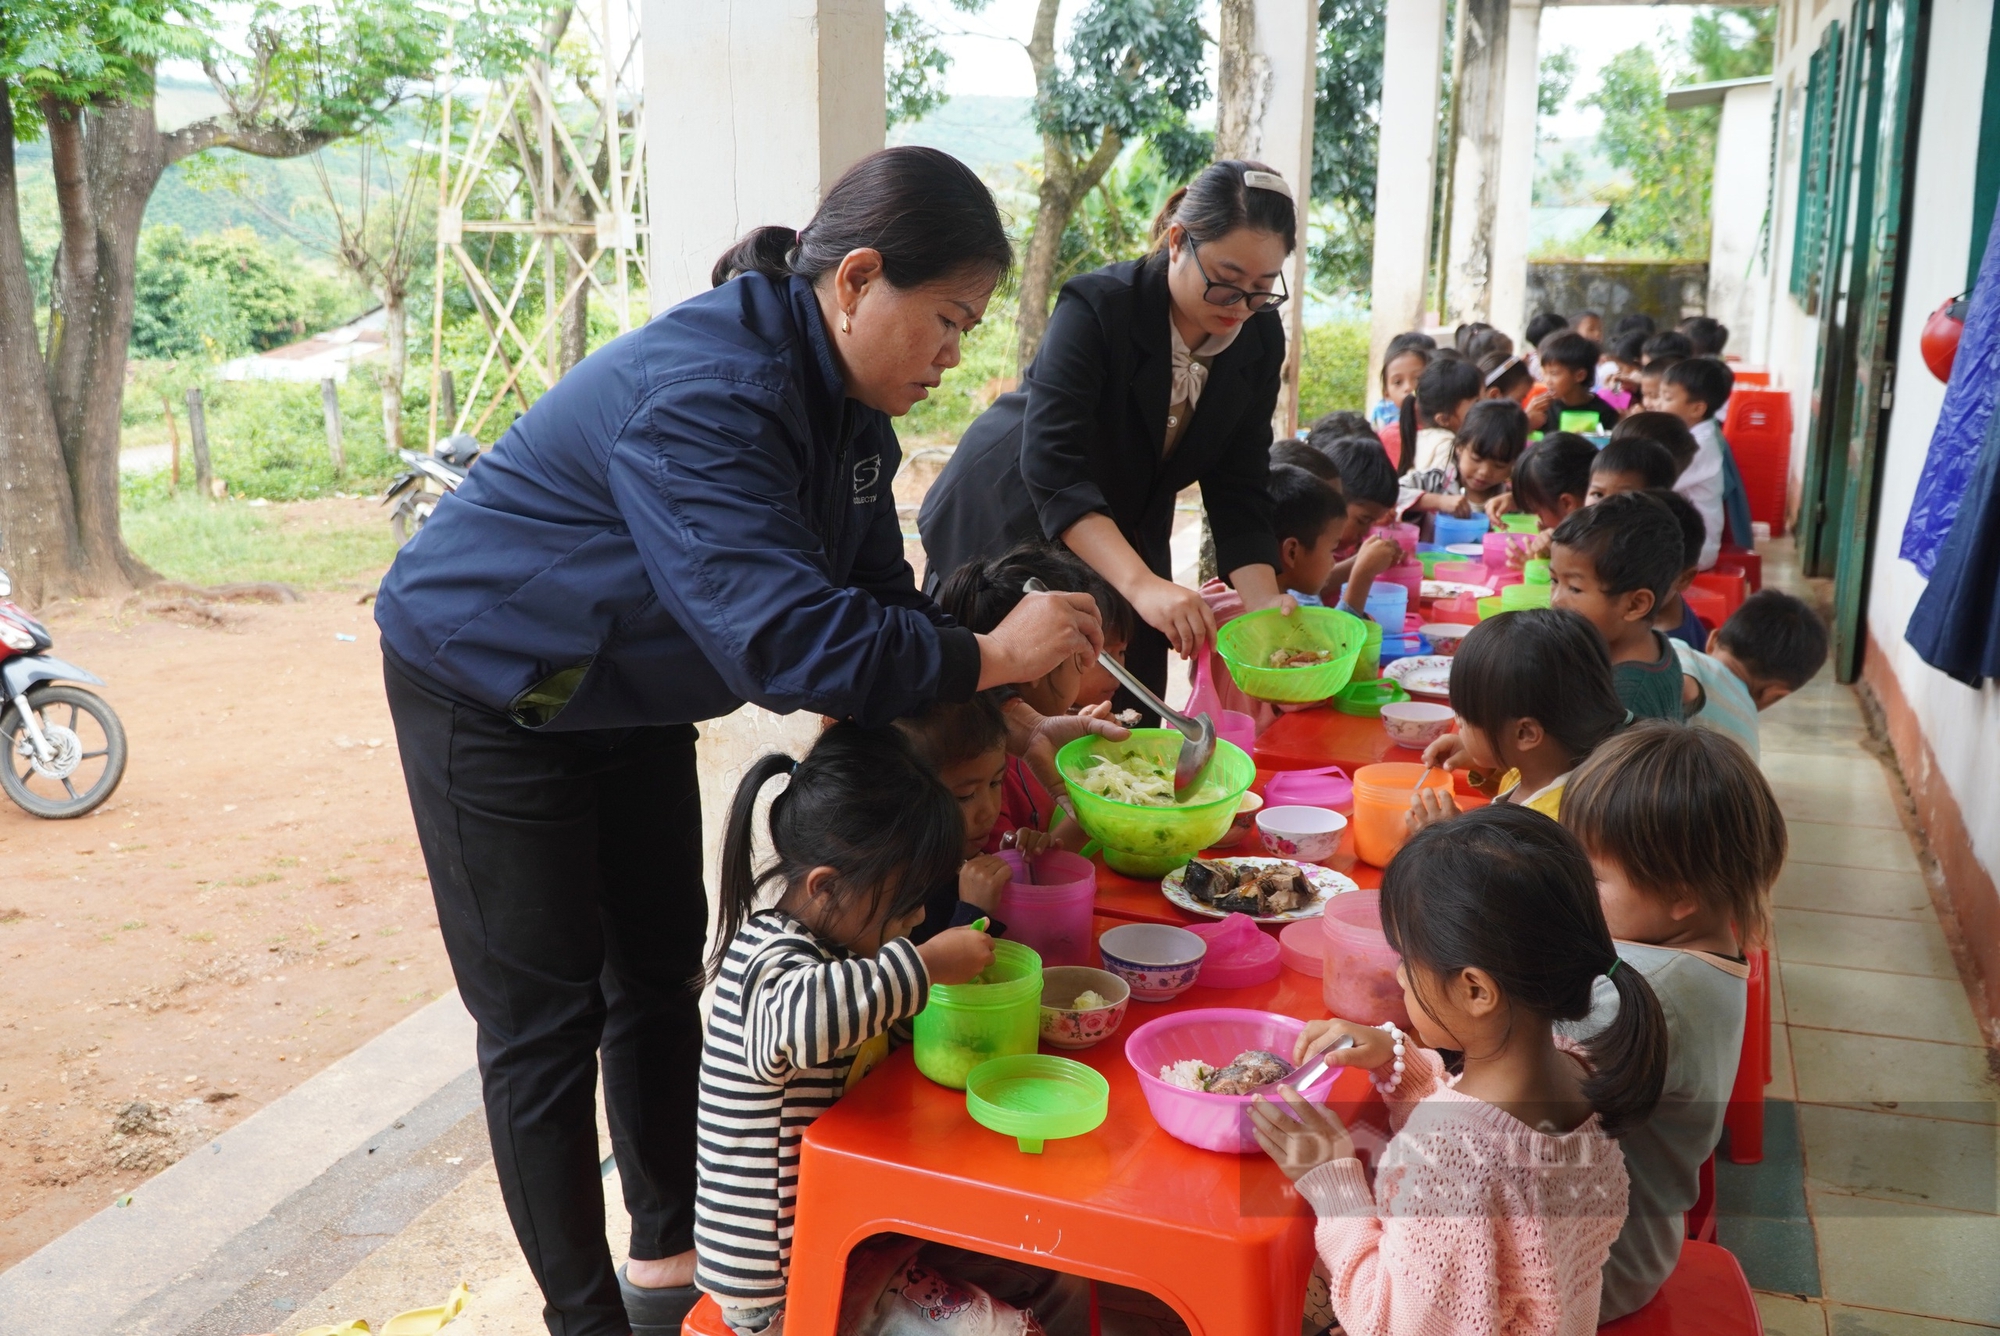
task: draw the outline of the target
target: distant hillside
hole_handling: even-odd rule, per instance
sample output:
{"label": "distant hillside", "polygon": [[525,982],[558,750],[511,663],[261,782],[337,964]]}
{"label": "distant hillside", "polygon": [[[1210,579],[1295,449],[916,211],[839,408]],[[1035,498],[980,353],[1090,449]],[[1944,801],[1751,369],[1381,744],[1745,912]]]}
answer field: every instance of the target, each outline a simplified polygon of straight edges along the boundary
{"label": "distant hillside", "polygon": [[937,148],[958,157],[989,182],[1008,182],[1023,164],[1038,163],[1042,154],[1042,144],[1032,122],[1032,99],[983,96],[955,97],[923,120],[893,128],[886,137],[890,144],[917,144]]}

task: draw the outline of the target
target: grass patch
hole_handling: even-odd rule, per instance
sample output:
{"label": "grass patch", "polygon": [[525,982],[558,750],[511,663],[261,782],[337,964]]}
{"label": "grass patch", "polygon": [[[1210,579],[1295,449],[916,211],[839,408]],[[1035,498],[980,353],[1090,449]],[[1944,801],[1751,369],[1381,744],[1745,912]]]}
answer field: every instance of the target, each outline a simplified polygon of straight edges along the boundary
{"label": "grass patch", "polygon": [[330,588],[378,579],[394,557],[395,546],[386,521],[370,509],[336,501],[292,506],[253,506],[241,501],[210,502],[186,494],[127,504],[122,519],[126,540],[137,556],[168,579],[204,585],[243,581],[277,581],[303,588]]}

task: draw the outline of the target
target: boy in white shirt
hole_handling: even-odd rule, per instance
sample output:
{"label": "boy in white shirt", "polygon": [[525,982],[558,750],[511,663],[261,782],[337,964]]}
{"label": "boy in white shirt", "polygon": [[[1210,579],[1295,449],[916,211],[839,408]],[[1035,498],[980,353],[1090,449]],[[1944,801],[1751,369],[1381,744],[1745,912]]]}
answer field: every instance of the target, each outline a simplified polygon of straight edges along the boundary
{"label": "boy in white shirt", "polygon": [[1724,445],[1716,417],[1725,404],[1733,387],[1733,374],[1720,359],[1695,356],[1668,366],[1660,389],[1661,409],[1681,419],[1689,427],[1697,446],[1695,457],[1675,482],[1674,489],[1689,500],[1703,516],[1708,532],[1698,569],[1709,570],[1715,565],[1724,534]]}

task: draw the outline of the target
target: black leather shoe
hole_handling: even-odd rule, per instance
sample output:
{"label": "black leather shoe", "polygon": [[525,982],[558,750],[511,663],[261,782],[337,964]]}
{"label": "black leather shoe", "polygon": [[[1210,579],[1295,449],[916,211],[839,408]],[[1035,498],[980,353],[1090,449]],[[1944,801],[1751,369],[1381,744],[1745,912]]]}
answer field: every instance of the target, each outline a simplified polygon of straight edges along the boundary
{"label": "black leather shoe", "polygon": [[637,1285],[628,1278],[626,1266],[621,1265],[616,1272],[622,1298],[634,1336],[680,1336],[684,1319],[700,1299],[700,1291],[692,1285],[677,1287],[645,1287]]}

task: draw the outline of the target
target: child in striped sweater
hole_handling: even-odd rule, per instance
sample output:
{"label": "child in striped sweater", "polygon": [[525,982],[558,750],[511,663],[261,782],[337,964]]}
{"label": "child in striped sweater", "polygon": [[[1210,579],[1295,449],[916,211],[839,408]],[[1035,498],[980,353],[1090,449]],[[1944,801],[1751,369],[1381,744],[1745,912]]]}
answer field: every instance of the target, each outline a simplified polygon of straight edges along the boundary
{"label": "child in striped sweater", "polygon": [[[707,967],[715,987],[699,1072],[695,1284],[717,1299],[733,1332],[774,1333],[782,1328],[802,1135],[809,1126],[889,1052],[892,1030],[902,1040],[933,985],[969,982],[993,961],[992,939],[976,927],[950,927],[918,946],[908,939],[934,890],[956,886],[964,836],[959,806],[897,731],[837,723],[826,730],[802,762],[777,753],[759,758],[737,788],[726,830],[721,873],[719,944]],[[1035,1336],[1043,1330],[1031,1315],[938,1268],[913,1240],[866,1251],[876,1283],[843,1330],[862,1336],[895,1336],[922,1318],[938,1336]],[[760,791],[781,773],[790,781],[771,801],[768,822],[774,862],[752,870],[753,825]],[[1020,1277],[1028,1299],[1060,1288],[1040,1274]],[[780,886],[776,902],[758,909],[761,891]]]}
{"label": "child in striped sweater", "polygon": [[[1338,1062],[1367,1069],[1388,1102],[1393,1135],[1369,1180],[1339,1117],[1283,1088],[1281,1102],[1259,1098],[1251,1105],[1256,1135],[1318,1214],[1316,1239],[1335,1314],[1346,1336],[1587,1336],[1597,1325],[1601,1269],[1627,1215],[1628,1175],[1615,1135],[1644,1122],[1660,1098],[1666,1065],[1666,1020],[1643,974],[1620,966],[1598,899],[1590,861],[1576,838],[1536,811],[1497,804],[1417,832],[1385,871],[1381,894],[1383,930],[1403,959],[1398,974],[1414,1032],[1337,1020],[1309,1025],[1294,1056],[1301,1063],[1346,1037]],[[1608,976],[1620,1004],[1614,1021],[1580,1045],[1557,1041],[1553,1025],[1587,1016],[1598,977]],[[1439,1049],[1463,1054],[1462,1075],[1448,1076]]]}

